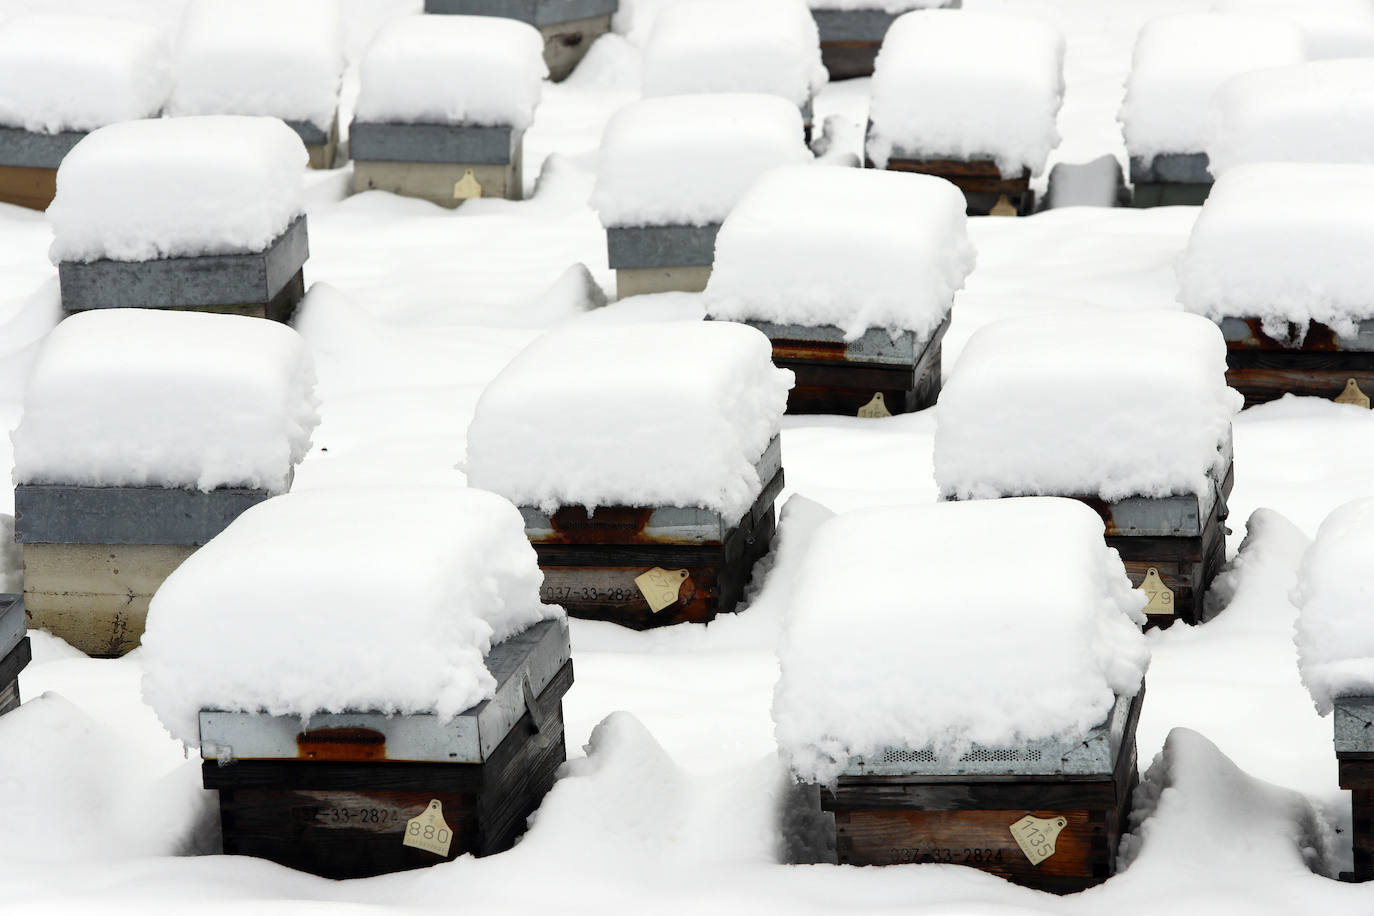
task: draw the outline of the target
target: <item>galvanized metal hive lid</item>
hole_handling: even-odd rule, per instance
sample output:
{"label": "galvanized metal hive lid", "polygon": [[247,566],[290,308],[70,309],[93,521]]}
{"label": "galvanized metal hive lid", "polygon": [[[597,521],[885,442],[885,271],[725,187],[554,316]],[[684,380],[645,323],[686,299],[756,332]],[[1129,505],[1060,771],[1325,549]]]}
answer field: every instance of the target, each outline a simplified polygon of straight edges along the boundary
{"label": "galvanized metal hive lid", "polygon": [[[380,712],[321,713],[308,718],[310,734],[340,729],[363,730],[383,736],[378,743],[378,760],[416,762],[482,763],[510,732],[527,710],[526,683],[532,696],[537,697],[571,658],[567,621],[545,620],[491,648],[485,663],[497,682],[495,696],[442,723],[431,713],[389,716]],[[202,758],[223,760],[269,759],[282,760],[312,759],[302,747],[303,727],[301,717],[261,713],[202,710],[199,717]]]}
{"label": "galvanized metal hive lid", "polygon": [[1078,740],[1045,739],[1018,746],[990,747],[975,745],[956,761],[941,760],[931,748],[888,747],[873,755],[852,757],[843,775],[852,776],[989,776],[1091,775],[1107,776],[1113,773],[1120,754],[1129,737],[1127,733],[1133,705],[1139,703],[1141,694],[1134,698],[1118,696],[1108,719]]}
{"label": "galvanized metal hive lid", "polygon": [[56,169],[67,154],[78,142],[86,136],[85,132],[68,131],[52,134],[37,133],[20,128],[0,126],[0,166],[31,168]]}
{"label": "galvanized metal hive lid", "polygon": [[1374,696],[1359,696],[1357,697],[1339,697],[1334,700],[1333,728],[1336,753],[1374,753]]}
{"label": "galvanized metal hive lid", "polygon": [[14,594],[0,594],[0,660],[8,655],[25,636],[27,627],[25,607],[22,595]]}

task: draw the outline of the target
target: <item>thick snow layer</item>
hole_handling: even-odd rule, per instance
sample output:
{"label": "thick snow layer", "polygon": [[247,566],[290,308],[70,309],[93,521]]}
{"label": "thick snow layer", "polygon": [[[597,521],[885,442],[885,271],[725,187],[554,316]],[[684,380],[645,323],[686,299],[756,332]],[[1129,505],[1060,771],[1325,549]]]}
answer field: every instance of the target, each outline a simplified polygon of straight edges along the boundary
{"label": "thick snow layer", "polygon": [[311,434],[317,422],[313,364],[303,338],[288,327],[259,319],[202,313],[131,309],[90,310],[65,319],[46,339],[27,381],[21,422],[13,433],[15,482],[95,486],[250,487],[282,492],[289,486],[291,469],[309,451]]}
{"label": "thick snow layer", "polygon": [[50,252],[51,262],[107,260],[133,261],[263,251],[303,212],[303,175],[308,158],[300,136],[276,118],[213,116],[134,121],[111,125],[92,132],[70,151],[57,171],[57,195],[47,212],[55,236]]}
{"label": "thick snow layer", "polygon": [[1215,0],[1213,8],[1221,13],[1266,14],[1291,20],[1303,28],[1306,38],[1308,56],[1312,58],[1350,58],[1374,55],[1374,9],[1367,0]]}
{"label": "thick snow layer", "polygon": [[951,183],[934,177],[866,169],[791,167],[769,172],[752,187],[724,223],[717,238],[715,264],[704,297],[708,313],[715,318],[742,320],[754,319],[809,326],[836,325],[852,340],[869,328],[911,330],[926,336],[948,316],[955,292],[962,288],[976,258],[967,236],[964,196]]}
{"label": "thick snow layer", "polygon": [[178,568],[154,594],[142,643],[145,667],[144,696],[173,735],[188,744],[198,743],[197,713],[204,708],[308,717],[315,713],[357,710],[404,714],[431,710],[445,720],[494,695],[496,683],[483,661],[491,646],[543,619],[562,615],[561,609],[539,603],[541,574],[518,510],[493,494],[453,488],[381,487],[285,494],[252,507]]}
{"label": "thick snow layer", "polygon": [[508,18],[447,15],[402,16],[380,29],[367,50],[359,69],[360,88],[355,113],[361,122],[462,124],[484,126],[503,125],[522,130],[531,125],[547,71],[543,57],[544,41],[537,29],[525,23]]}
{"label": "thick snow layer", "polygon": [[1206,143],[1212,173],[1219,177],[1232,167],[1249,163],[1283,161],[1307,162],[1374,163],[1374,59],[1326,60],[1241,74],[1223,83],[1212,98],[1211,128]]}
{"label": "thick snow layer", "polygon": [[781,670],[773,710],[779,747],[803,781],[832,782],[855,755],[871,755],[886,747],[927,748],[952,761],[974,744],[1003,747],[1050,737],[1072,739],[1105,722],[1117,696],[1136,695],[1150,655],[1141,631],[1143,595],[1132,589],[1118,554],[1104,545],[1102,520],[1082,503],[1058,499],[1015,499],[864,510],[829,519],[815,533],[785,621],[778,652]]}
{"label": "thick snow layer", "polygon": [[1064,38],[1056,29],[1041,20],[958,10],[925,10],[902,15],[890,27],[877,58],[873,80],[867,155],[881,169],[894,154],[918,158],[994,159],[1004,176],[1018,176],[1024,167],[1038,176],[1060,138],[1055,122],[1063,97]]}
{"label": "thick snow layer", "polygon": [[804,142],[801,115],[796,106],[773,95],[717,93],[645,99],[618,110],[608,123],[601,145],[596,184],[590,202],[607,227],[678,224],[701,225],[721,222],[757,177],[771,168],[813,160]]}
{"label": "thick snow layer", "polygon": [[1195,225],[1185,250],[1177,263],[1178,299],[1188,309],[1216,320],[1229,316],[1263,318],[1265,332],[1280,340],[1290,337],[1289,322],[1298,325],[1298,343],[1310,321],[1325,323],[1347,337],[1354,335],[1357,322],[1374,316],[1374,260],[1368,256],[1374,241],[1374,165],[1265,163],[1236,167],[1219,177]]}
{"label": "thick snow layer", "polygon": [[759,479],[755,464],[778,431],[793,373],[773,367],[769,340],[757,330],[731,323],[667,322],[637,326],[569,328],[545,334],[525,349],[481,393],[469,431],[466,470],[470,485],[495,491],[518,505],[553,509],[561,505],[700,506],[737,520],[750,506],[768,481]]}
{"label": "thick snow layer", "polygon": [[163,35],[151,25],[93,16],[29,15],[6,20],[0,28],[0,124],[36,132],[87,131],[115,122],[157,116],[169,92],[168,46]]}
{"label": "thick snow layer", "polygon": [[821,61],[818,30],[804,0],[678,0],[657,13],[643,53],[643,91],[646,96],[723,92],[755,92],[780,96],[801,107],[827,82],[828,75]]}
{"label": "thick snow layer", "polygon": [[1226,346],[1217,325],[1199,316],[1161,311],[1123,311],[1110,314],[1066,312],[1003,320],[983,327],[969,340],[944,386],[938,405],[934,453],[936,481],[943,496],[963,499],[1005,496],[1099,496],[1108,502],[1127,496],[1154,496],[1208,492],[1221,445],[1230,438],[1232,416],[1240,410],[1242,397],[1225,384]]}
{"label": "thick snow layer", "polygon": [[1334,700],[1345,696],[1374,696],[1374,626],[1369,615],[1371,580],[1369,559],[1374,548],[1374,499],[1364,497],[1337,508],[1320,526],[1317,537],[1303,558],[1293,600],[1300,608],[1295,639],[1301,676],[1320,714],[1329,715]]}
{"label": "thick snow layer", "polygon": [[174,86],[168,105],[168,115],[263,115],[308,122],[328,132],[334,120],[344,62],[344,27],[337,0],[192,0],[185,12],[173,57]]}
{"label": "thick snow layer", "polygon": [[1229,78],[1250,71],[1302,63],[1305,58],[1304,36],[1295,23],[1271,17],[1213,14],[1182,14],[1155,19],[1140,30],[1121,114],[1127,148],[1132,155],[1150,159],[1161,153],[1202,153],[1209,128],[1211,94]]}
{"label": "thick snow layer", "polygon": [[950,5],[950,0],[807,0],[809,7],[816,10],[876,10],[893,14],[898,14],[920,9],[936,8]]}

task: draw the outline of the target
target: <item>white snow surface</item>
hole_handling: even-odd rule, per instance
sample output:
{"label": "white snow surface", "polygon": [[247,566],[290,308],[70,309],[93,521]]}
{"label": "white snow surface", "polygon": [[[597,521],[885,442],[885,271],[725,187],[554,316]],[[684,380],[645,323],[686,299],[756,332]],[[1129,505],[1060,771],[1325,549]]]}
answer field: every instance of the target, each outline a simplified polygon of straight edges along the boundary
{"label": "white snow surface", "polygon": [[44,133],[92,130],[115,122],[156,116],[166,101],[170,85],[167,39],[155,28],[145,24],[96,16],[38,14],[17,16],[0,26],[0,125]]}
{"label": "white snow surface", "polygon": [[289,486],[292,467],[305,457],[318,419],[313,361],[302,337],[288,327],[259,319],[203,313],[136,309],[98,309],[72,315],[47,336],[27,380],[21,421],[12,434],[15,482],[92,486],[247,487],[283,492]]}
{"label": "white snow surface", "polygon": [[360,87],[355,116],[361,122],[460,124],[483,126],[510,126],[521,131],[532,123],[547,71],[543,58],[544,43],[539,31],[525,22],[497,17],[446,15],[401,16],[381,28],[368,47],[359,70]]}
{"label": "white snow surface", "polygon": [[779,646],[780,677],[772,706],[780,751],[802,781],[832,783],[853,757],[874,755],[884,748],[931,749],[951,763],[973,744],[1005,748],[1044,738],[1077,739],[1106,721],[1117,696],[1134,696],[1141,688],[1150,654],[1141,631],[1143,595],[1132,589],[1118,554],[1103,543],[1103,523],[1091,509],[1073,500],[1046,498],[869,509],[841,515],[823,523],[815,533],[785,618]]}
{"label": "white snow surface", "polygon": [[703,298],[708,314],[718,319],[757,320],[806,326],[837,325],[852,340],[871,327],[929,335],[949,314],[954,297],[973,268],[976,255],[967,235],[964,197],[951,183],[939,178],[869,169],[790,167],[769,171],[752,187],[724,223],[717,238],[715,264]]}
{"label": "white snow surface", "polygon": [[1219,448],[1230,438],[1232,418],[1241,408],[1241,395],[1225,385],[1225,343],[1216,324],[1199,316],[1155,311],[1121,311],[1109,315],[1066,312],[1005,320],[982,327],[968,342],[939,396],[934,452],[935,478],[941,494],[949,498],[982,499],[1004,496],[1098,496],[1109,502],[1124,497],[1206,493],[1213,485],[1208,475],[1219,467]]}
{"label": "white snow surface", "polygon": [[1272,17],[1222,14],[1183,14],[1152,19],[1141,31],[1136,45],[1121,116],[1127,148],[1131,154],[1149,160],[1162,153],[1203,153],[1209,125],[1211,95],[1230,77],[1256,70],[1302,63],[1306,58],[1304,34],[1294,22]]}
{"label": "white snow surface", "polygon": [[1350,58],[1374,55],[1374,8],[1365,0],[1215,0],[1213,8],[1220,12],[1250,14],[1265,14],[1292,20],[1303,28],[1306,38],[1308,56],[1312,58]]}
{"label": "white snow surface", "polygon": [[[144,697],[173,736],[190,745],[198,744],[198,712],[213,709],[309,717],[317,712],[370,711],[402,714],[432,711],[443,721],[494,695],[496,682],[483,661],[490,647],[544,619],[563,616],[560,608],[539,603],[541,574],[519,512],[503,498],[476,490],[398,486],[285,494],[251,507],[171,574],[152,599],[144,641]],[[367,545],[368,563],[357,562],[360,546]]]}
{"label": "white snow surface", "polygon": [[1368,255],[1374,234],[1374,165],[1263,163],[1235,167],[1217,180],[1176,266],[1180,302],[1190,310],[1216,320],[1227,316],[1263,318],[1265,332],[1281,341],[1295,336],[1289,324],[1297,325],[1295,342],[1300,342],[1310,321],[1325,323],[1344,336],[1354,336],[1358,322],[1374,316],[1374,265]]}
{"label": "white snow surface", "polygon": [[[524,349],[481,393],[468,434],[466,469],[470,485],[493,491],[522,506],[694,506],[713,510],[730,519],[739,519],[769,481],[760,479],[755,465],[778,430],[794,375],[772,366],[770,341],[760,332],[742,325],[699,321],[602,328],[578,328],[549,332]],[[544,444],[558,443],[551,453]]]}
{"label": "white snow surface", "polygon": [[67,154],[57,172],[57,195],[46,213],[52,226],[51,262],[103,260],[134,261],[264,251],[303,211],[303,176],[308,157],[300,137],[279,119],[262,117],[208,116],[123,122],[92,131]]}
{"label": "white snow surface", "polygon": [[1293,598],[1300,611],[1294,631],[1302,680],[1311,695],[1318,712],[1325,717],[1332,711],[1333,701],[1342,697],[1374,695],[1374,628],[1368,624],[1371,583],[1369,558],[1374,547],[1374,499],[1362,498],[1339,507],[1322,522],[1314,542],[1303,557]]}
{"label": "white snow surface", "polygon": [[643,94],[649,96],[726,92],[753,92],[777,95],[801,107],[825,85],[829,77],[821,61],[818,29],[804,0],[751,0],[747,4],[734,0],[678,0],[658,11],[643,51]]}
{"label": "white snow surface", "polygon": [[1038,176],[1060,138],[1055,121],[1064,96],[1064,38],[1057,29],[1040,20],[962,10],[920,10],[900,16],[889,29],[875,63],[870,111],[871,125],[866,154],[882,169],[893,155],[915,158],[992,159],[1006,177],[1018,176],[1024,167]]}
{"label": "white snow surface", "polygon": [[807,0],[809,8],[817,10],[876,10],[892,14],[899,14],[920,9],[937,8],[951,5],[949,0]]}
{"label": "white snow surface", "polygon": [[1212,173],[1219,177],[1229,169],[1249,163],[1285,161],[1300,162],[1374,163],[1374,59],[1324,60],[1242,74],[1223,83],[1213,96],[1210,131],[1206,143]]}
{"label": "white snow surface", "polygon": [[168,106],[169,115],[261,115],[306,122],[328,132],[334,120],[344,63],[344,29],[338,1],[330,0],[191,0],[184,14],[173,57],[174,84]]}
{"label": "white snow surface", "polygon": [[805,144],[800,109],[777,96],[749,93],[717,93],[649,98],[626,106],[612,115],[602,141],[596,183],[589,202],[607,227],[682,224],[698,226],[721,222],[758,176],[774,167],[813,161]]}

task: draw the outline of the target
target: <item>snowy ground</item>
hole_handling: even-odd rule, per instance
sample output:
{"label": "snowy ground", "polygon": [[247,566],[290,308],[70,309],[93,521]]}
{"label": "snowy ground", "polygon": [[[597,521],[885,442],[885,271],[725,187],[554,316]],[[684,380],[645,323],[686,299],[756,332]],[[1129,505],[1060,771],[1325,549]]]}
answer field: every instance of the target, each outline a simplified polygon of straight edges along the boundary
{"label": "snowy ground", "polygon": [[[1154,658],[1139,736],[1143,768],[1169,744],[1147,777],[1141,809],[1152,814],[1126,843],[1131,866],[1100,888],[1064,899],[1025,890],[972,870],[936,865],[862,869],[775,865],[774,810],[782,783],[769,719],[780,589],[819,512],[803,499],[789,508],[767,577],[747,610],[713,625],[637,634],[599,623],[572,624],[577,681],[566,702],[570,764],[522,843],[509,854],[364,881],[333,883],[254,860],[215,856],[213,801],[199,789],[198,764],[167,736],[139,697],[140,657],[91,661],[43,633],[33,633],[35,660],[20,679],[26,706],[0,721],[0,907],[24,912],[117,911],[385,912],[459,906],[471,911],[995,914],[1374,913],[1374,890],[1324,878],[1348,866],[1349,801],[1337,788],[1329,721],[1319,719],[1298,680],[1288,594],[1301,551],[1331,508],[1373,492],[1374,413],[1311,399],[1290,399],[1242,413],[1236,425],[1236,486],[1232,501],[1233,556],[1251,518],[1251,538],[1219,590],[1231,606],[1206,627],[1150,634]],[[549,89],[526,145],[532,200],[471,202],[455,213],[374,192],[342,201],[343,173],[314,176],[307,279],[316,285],[297,322],[319,362],[324,421],[296,480],[297,489],[417,482],[461,486],[465,431],[479,390],[529,339],[557,323],[658,321],[701,314],[695,295],[660,296],[584,313],[576,262],[609,289],[602,229],[587,206],[601,123],[635,94],[636,52],[614,38],[595,49],[594,69]],[[1197,212],[1065,209],[1021,220],[976,219],[970,229],[980,263],[957,303],[944,353],[949,367],[974,329],[996,319],[1048,309],[1176,308],[1172,268]],[[930,457],[934,419],[930,412],[883,421],[789,417],[782,437],[789,490],[834,510],[934,499]],[[1043,15],[1068,32],[1070,93],[1061,120],[1061,160],[1082,161],[1122,150],[1114,117],[1135,28],[1152,14],[1204,8],[1202,0],[967,0],[966,6]],[[0,422],[13,428],[32,346],[57,318],[55,272],[45,258],[50,237],[44,216],[0,205]],[[816,111],[843,119],[840,143],[856,151],[867,80],[828,88]]]}

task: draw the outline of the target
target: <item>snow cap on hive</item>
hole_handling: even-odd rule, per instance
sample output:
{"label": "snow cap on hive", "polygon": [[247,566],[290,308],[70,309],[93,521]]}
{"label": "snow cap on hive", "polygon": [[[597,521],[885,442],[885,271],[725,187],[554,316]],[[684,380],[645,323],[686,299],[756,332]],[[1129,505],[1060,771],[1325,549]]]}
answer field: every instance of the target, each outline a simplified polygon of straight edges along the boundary
{"label": "snow cap on hive", "polygon": [[1330,714],[1335,699],[1353,696],[1374,696],[1374,631],[1369,614],[1371,583],[1369,556],[1374,555],[1374,499],[1366,498],[1347,503],[1333,511],[1320,525],[1317,536],[1301,562],[1293,600],[1300,610],[1294,631],[1301,677],[1321,715]]}
{"label": "snow cap on hive", "polygon": [[975,253],[966,233],[965,198],[950,182],[934,177],[866,169],[787,167],[767,172],[746,194],[724,223],[717,238],[715,265],[703,298],[713,318],[763,321],[807,326],[838,325],[851,340],[870,328],[913,331],[922,336],[932,333],[948,315],[955,295],[974,266]]}
{"label": "snow cap on hive", "polygon": [[1367,0],[1215,0],[1212,8],[1219,12],[1255,15],[1264,14],[1293,21],[1303,30],[1306,41],[1307,56],[1314,59],[1362,57],[1374,54],[1374,9]]}

